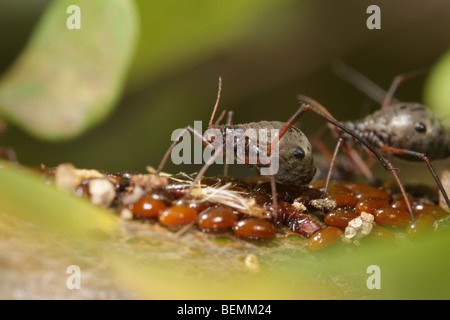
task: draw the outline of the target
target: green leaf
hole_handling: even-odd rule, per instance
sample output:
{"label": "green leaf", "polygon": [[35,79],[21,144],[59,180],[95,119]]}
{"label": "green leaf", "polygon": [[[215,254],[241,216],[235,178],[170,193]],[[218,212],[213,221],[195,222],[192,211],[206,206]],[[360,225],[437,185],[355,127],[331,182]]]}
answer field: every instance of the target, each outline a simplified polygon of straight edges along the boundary
{"label": "green leaf", "polygon": [[[79,198],[45,183],[41,177],[21,167],[11,167],[5,164],[0,170],[0,228],[5,227],[4,214],[20,218],[26,226],[30,221],[50,232],[45,233],[52,237],[62,234],[76,239],[71,245],[96,249],[90,252],[96,259],[106,262],[115,277],[124,286],[146,298],[161,299],[444,299],[450,298],[450,258],[447,245],[450,240],[450,229],[427,233],[410,240],[393,243],[381,241],[362,241],[361,245],[337,245],[318,252],[308,252],[300,241],[293,242],[289,238],[285,244],[281,239],[264,244],[250,243],[240,240],[231,243],[208,241],[203,233],[195,237],[195,230],[190,230],[184,235],[156,226],[151,230],[151,225],[133,220],[128,227],[112,213],[91,204],[88,200]],[[379,265],[381,289],[369,289],[366,284],[371,274],[366,269],[372,265]],[[243,261],[247,253],[258,257],[260,267],[256,270],[247,269]],[[96,242],[92,231],[100,231],[112,236]],[[33,232],[27,241],[37,241]],[[67,256],[73,260],[72,252],[68,247]]]}
{"label": "green leaf", "polygon": [[158,1],[136,0],[142,24],[139,44],[136,55],[130,70],[130,87],[134,89],[149,81],[162,76],[166,76],[212,57],[219,52],[228,48],[234,43],[244,40],[253,31],[253,27],[270,13],[284,7],[294,0],[249,0],[243,1],[239,0],[217,1],[202,0],[180,1],[174,0]]}
{"label": "green leaf", "polygon": [[[115,269],[117,278],[147,298],[156,299],[446,299],[450,298],[450,277],[448,273],[450,262],[446,245],[450,239],[450,233],[448,232],[426,234],[413,242],[397,244],[383,242],[373,243],[365,243],[358,247],[354,245],[333,247],[316,253],[301,252],[292,248],[281,248],[268,254],[263,249],[255,247],[252,252],[262,260],[262,267],[256,272],[244,269],[237,270],[232,260],[223,255],[219,260],[210,255],[201,261],[206,264],[216,264],[217,273],[205,272],[201,267],[190,268],[191,261],[185,258],[175,265],[164,265],[164,262],[148,258],[141,251],[139,255],[109,252],[110,265]],[[366,282],[373,273],[367,268],[373,265],[379,266],[381,289],[370,289]],[[232,275],[222,271],[228,268],[234,271]],[[200,259],[195,256],[191,259]]]}
{"label": "green leaf", "polygon": [[433,68],[431,73],[428,78],[425,88],[425,103],[439,115],[443,118],[450,118],[450,51],[448,51],[436,64]]}
{"label": "green leaf", "polygon": [[37,25],[26,48],[0,82],[0,113],[6,118],[38,138],[50,140],[59,140],[75,137],[102,120],[110,113],[122,89],[126,72],[132,56],[137,32],[137,23],[138,19],[133,2],[129,0],[79,0],[75,2],[80,10],[80,29],[69,29],[67,25],[72,21],[76,12],[67,10],[75,1],[59,0],[53,2],[48,8]]}
{"label": "green leaf", "polygon": [[52,185],[45,185],[43,179],[38,175],[26,169],[19,167],[12,167],[2,162],[0,165],[0,213],[12,215],[25,221],[29,221],[54,231],[78,238],[87,238],[101,234],[111,234],[117,229],[117,219],[109,212],[93,205],[87,199],[82,199],[62,190],[58,189]]}

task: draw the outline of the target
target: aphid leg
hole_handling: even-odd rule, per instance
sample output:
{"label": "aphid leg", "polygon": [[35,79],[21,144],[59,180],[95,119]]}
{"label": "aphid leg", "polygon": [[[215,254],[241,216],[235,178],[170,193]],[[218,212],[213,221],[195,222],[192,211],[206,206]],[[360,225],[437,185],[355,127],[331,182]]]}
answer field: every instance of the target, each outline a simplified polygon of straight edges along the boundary
{"label": "aphid leg", "polygon": [[270,176],[270,180],[272,196],[272,204],[274,211],[274,220],[276,224],[278,220],[278,204],[277,193],[275,176],[273,174],[271,175]]}
{"label": "aphid leg", "polygon": [[[395,178],[403,196],[409,212],[411,217],[412,222],[414,227],[416,227],[416,221],[412,208],[411,204],[409,200],[406,192],[398,174],[398,170],[394,170],[390,171],[392,172]],[[388,161],[386,161],[387,165],[392,168],[394,168],[390,162]]]}
{"label": "aphid leg", "polygon": [[[329,113],[327,109],[315,101],[305,96],[298,96],[301,106],[295,114],[288,120],[280,131],[278,138],[273,141],[269,147],[268,154],[270,155],[271,151],[276,147],[276,143],[281,139],[288,130],[297,120],[301,114],[307,111],[312,111],[332,124],[337,127],[346,132],[372,151],[382,164],[386,170],[399,170],[386,164],[386,160],[377,152],[371,144],[370,144],[363,138],[358,135],[352,130],[348,128],[343,124],[339,122]],[[335,152],[336,155],[342,142],[338,142]],[[328,174],[331,178],[332,167]]]}
{"label": "aphid leg", "polygon": [[349,155],[354,162],[366,176],[371,182],[373,180],[373,176],[370,170],[362,158],[358,154],[354,149],[344,144],[343,138],[338,138],[338,141],[335,150],[331,159],[328,173],[325,186],[324,193],[327,194],[329,184],[331,180],[332,173],[336,165],[338,152],[341,147],[344,147],[344,149]]}
{"label": "aphid leg", "polygon": [[215,114],[217,110],[220,99],[222,88],[222,78],[220,77],[219,76],[218,91],[216,102],[212,113],[211,116],[208,126],[208,128],[210,128],[212,127],[215,115]]}
{"label": "aphid leg", "polygon": [[234,123],[234,113],[233,111],[229,111],[228,114],[227,121],[227,125],[230,126]]}
{"label": "aphid leg", "polygon": [[[329,164],[331,164],[333,158],[333,154],[328,147],[322,140],[321,138],[326,131],[330,129],[328,126],[324,126],[319,133],[312,136],[308,137],[312,145],[320,151],[328,161]],[[363,174],[365,174],[367,178],[371,181],[373,180],[373,176],[369,168],[364,161],[354,149],[348,146],[344,145],[344,149],[348,154],[353,161],[359,168]],[[348,169],[344,169],[344,173],[351,173],[346,171]],[[336,165],[340,164],[336,160]]]}
{"label": "aphid leg", "polygon": [[[373,181],[374,179],[373,175],[369,167],[366,163],[356,151],[351,146],[343,145],[345,151],[349,156],[353,162],[354,162],[369,181]],[[327,158],[329,163],[331,164],[333,160],[333,153],[329,149],[317,136],[314,136],[309,139],[314,146]],[[331,174],[329,170],[328,174]]]}
{"label": "aphid leg", "polygon": [[[299,109],[289,120],[286,124],[295,122],[301,114],[307,111],[311,111],[320,117],[337,127],[351,136],[356,140],[362,144],[373,153],[386,170],[399,170],[396,168],[392,168],[387,166],[386,161],[376,150],[371,144],[362,137],[346,126],[340,122],[335,119],[328,111],[328,110],[317,102],[310,98],[299,94],[298,98],[301,105]],[[283,128],[282,131],[286,132],[288,128]],[[280,137],[284,134],[283,132],[280,135]]]}
{"label": "aphid leg", "polygon": [[[307,111],[312,111],[319,116],[347,133],[363,145],[372,152],[374,156],[378,159],[385,169],[391,171],[400,187],[407,203],[408,205],[408,200],[404,191],[403,185],[398,175],[398,168],[393,167],[393,165],[379,154],[373,146],[362,137],[355,133],[355,132],[338,121],[321,105],[317,102],[310,98],[302,95],[298,96],[301,106],[294,116],[288,121],[290,122],[295,121],[301,114]],[[408,209],[413,222],[415,226],[415,219],[412,210],[411,206],[409,204]]]}
{"label": "aphid leg", "polygon": [[[374,177],[370,169],[370,165],[368,165],[354,149],[350,147],[346,147],[345,150],[353,161],[359,168],[369,181],[374,181]],[[372,159],[371,157],[369,160]]]}
{"label": "aphid leg", "polygon": [[222,144],[216,149],[211,145],[215,150],[214,155],[209,158],[197,174],[189,188],[187,192],[181,201],[181,204],[184,204],[189,197],[195,187],[200,181],[200,180],[204,175],[208,169],[214,162],[216,160],[217,156],[222,155],[223,148]]}
{"label": "aphid leg", "polygon": [[223,119],[226,113],[226,110],[223,110],[219,116],[214,124],[215,125],[219,125],[220,123]]}
{"label": "aphid leg", "polygon": [[321,138],[328,129],[328,127],[324,126],[318,134],[313,135],[309,137],[308,138],[313,146],[317,148],[325,157],[330,163],[333,156],[333,155],[327,145],[323,142]]}
{"label": "aphid leg", "polygon": [[[386,99],[387,95],[386,91],[380,87],[361,73],[352,68],[345,64],[341,61],[337,61],[332,64],[332,69],[334,73],[351,84],[369,97],[381,104]],[[391,102],[397,103],[399,102],[392,95]]]}
{"label": "aphid leg", "polygon": [[[228,113],[227,122],[227,126],[231,126],[233,124],[234,120],[234,113],[233,111],[229,111]],[[229,167],[227,159],[225,159],[224,168],[224,176],[228,176],[228,171]]]}
{"label": "aphid leg", "polygon": [[[222,153],[223,146],[221,146],[217,149],[207,140],[203,136],[202,134],[195,131],[192,127],[188,126],[181,132],[177,138],[172,144],[164,156],[158,168],[157,173],[158,174],[161,172],[164,166],[171,154],[175,146],[180,143],[184,135],[188,132],[194,135],[194,137],[201,139],[202,143],[207,147],[211,148],[215,150],[214,155],[208,160],[197,174],[194,180],[185,196],[181,201],[181,203],[185,203],[187,199],[190,195],[193,189],[203,176],[212,163],[214,162],[218,155]],[[222,80],[219,76],[218,91],[216,102],[207,128],[212,128],[214,120],[215,114],[217,110],[220,99],[222,87]],[[215,124],[218,125],[225,115],[225,111],[223,111],[217,120]]]}
{"label": "aphid leg", "polygon": [[[157,173],[158,175],[161,171],[167,161],[174,147],[179,143],[180,143],[183,136],[186,132],[190,132],[196,137],[202,140],[203,144],[209,147],[214,149],[214,147],[203,137],[201,133],[196,132],[192,127],[189,126],[184,129],[170,147],[164,156],[158,168]],[[218,91],[216,100],[210,120],[208,126],[210,129],[213,125],[214,118],[217,110],[220,99],[222,88],[222,80],[220,76],[219,78],[218,87]],[[221,121],[225,113],[224,110],[217,121],[217,125]]]}
{"label": "aphid leg", "polygon": [[427,67],[418,69],[399,75],[394,78],[388,91],[385,91],[365,76],[359,72],[343,63],[342,61],[335,61],[332,66],[333,72],[357,88],[368,96],[382,105],[381,109],[385,109],[391,105],[399,102],[394,96],[399,85],[406,80],[425,74],[430,69]]}
{"label": "aphid leg", "polygon": [[332,172],[335,166],[338,152],[343,143],[343,139],[341,138],[339,138],[334,152],[331,160],[329,169],[326,180],[324,194],[326,194],[328,193],[328,189],[332,174]]}
{"label": "aphid leg", "polygon": [[189,133],[193,134],[195,138],[196,137],[202,140],[202,143],[208,147],[213,148],[214,150],[214,146],[210,143],[199,133],[192,128],[192,127],[189,126],[183,129],[183,130],[169,148],[165,155],[164,156],[159,166],[156,174],[160,174],[163,168],[170,156],[175,146],[180,143],[184,135],[184,134]]}
{"label": "aphid leg", "polygon": [[186,194],[180,202],[180,204],[184,204],[189,197],[191,193],[194,188],[198,183],[212,163],[214,162],[218,155],[222,154],[223,146],[219,146],[217,149],[209,142],[199,133],[192,128],[193,127],[188,126],[183,130],[169,148],[159,166],[156,174],[160,174],[172,151],[175,146],[180,143],[184,135],[188,132],[193,134],[197,138],[201,139],[204,145],[215,150],[214,155],[208,159],[200,170],[197,174],[192,183]]}
{"label": "aphid leg", "polygon": [[399,85],[406,80],[414,78],[423,74],[424,74],[429,71],[429,67],[424,67],[426,68],[422,68],[418,69],[402,74],[396,76],[393,81],[390,87],[382,104],[381,110],[382,109],[383,110],[387,108],[391,105],[394,98],[394,95]]}
{"label": "aphid leg", "polygon": [[429,170],[440,190],[448,207],[450,208],[450,203],[449,198],[444,187],[443,186],[440,179],[436,173],[428,158],[425,154],[403,149],[399,149],[387,146],[381,146],[382,150],[389,153],[394,154],[412,157],[421,160],[425,162]]}

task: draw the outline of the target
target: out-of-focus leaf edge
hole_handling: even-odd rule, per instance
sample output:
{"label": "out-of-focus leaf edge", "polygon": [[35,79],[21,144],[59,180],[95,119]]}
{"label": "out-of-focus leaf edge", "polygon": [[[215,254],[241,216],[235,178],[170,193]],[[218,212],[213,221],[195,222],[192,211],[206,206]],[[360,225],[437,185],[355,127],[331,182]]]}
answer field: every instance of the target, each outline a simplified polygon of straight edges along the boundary
{"label": "out-of-focus leaf edge", "polygon": [[[289,261],[277,258],[276,254],[289,255],[289,250],[264,257],[265,262],[272,260],[274,262],[264,264],[257,273],[243,269],[244,279],[240,273],[236,278],[218,275],[201,277],[196,276],[188,277],[182,261],[175,267],[166,267],[160,262],[156,264],[136,256],[133,251],[126,253],[122,250],[115,250],[109,245],[104,255],[119,281],[149,299],[324,299],[335,298],[358,299],[450,299],[450,259],[447,245],[450,241],[450,230],[441,230],[420,236],[412,241],[396,244],[381,242],[372,242],[364,243],[359,247],[336,246],[312,254],[314,259],[305,259],[305,255],[291,256]],[[80,198],[45,183],[38,175],[26,169],[3,163],[0,169],[0,209],[2,213],[11,214],[24,220],[34,222],[58,232],[89,241],[92,231],[98,231],[112,235],[118,228],[118,218],[110,212],[93,205],[86,199]],[[379,266],[381,271],[381,289],[369,289],[365,283],[371,275],[366,269],[371,265]],[[348,294],[340,279],[344,279],[347,286],[354,289],[354,293]],[[255,255],[259,251],[255,246]],[[216,261],[221,264],[227,261]]]}
{"label": "out-of-focus leaf edge", "polygon": [[[448,232],[426,235],[412,243],[397,245],[386,243],[365,243],[361,250],[349,251],[344,248],[330,248],[318,253],[310,253],[317,256],[317,260],[305,262],[305,256],[301,255],[292,258],[290,262],[274,263],[262,268],[256,273],[243,269],[244,279],[240,273],[235,279],[219,275],[206,277],[181,278],[176,276],[184,271],[182,263],[176,268],[157,268],[150,263],[141,261],[135,257],[114,253],[108,256],[119,280],[142,294],[144,298],[151,299],[279,299],[287,300],[294,299],[450,299],[450,261],[447,244],[450,240],[450,233]],[[379,266],[381,289],[371,289],[367,284],[373,274],[368,268],[373,265]],[[272,260],[277,261],[274,255]]]}
{"label": "out-of-focus leaf edge", "polygon": [[69,236],[84,238],[100,233],[113,234],[117,228],[117,218],[106,210],[93,205],[86,199],[76,197],[68,192],[59,189],[52,185],[48,185],[35,173],[27,169],[17,166],[12,167],[9,163],[0,162],[0,208],[1,212],[15,216],[26,221],[30,221],[42,226]]}
{"label": "out-of-focus leaf edge", "polygon": [[[139,32],[139,17],[135,3],[131,0],[122,0],[99,2],[92,7],[107,6],[108,10],[104,10],[105,18],[95,16],[102,13],[89,12],[82,2],[77,3],[81,8],[81,30],[69,30],[65,24],[65,19],[70,18],[66,11],[72,1],[52,1],[34,28],[27,45],[7,72],[0,78],[0,111],[3,119],[13,123],[31,135],[42,140],[57,141],[72,139],[81,135],[103,120],[114,108],[123,91],[136,46]],[[58,81],[49,81],[50,74],[42,74],[41,65],[46,70],[51,70]],[[104,66],[106,77],[101,75],[97,68],[109,60],[109,64]],[[119,12],[121,16],[111,26],[110,16]],[[109,32],[109,39],[99,38],[106,43],[99,42],[98,38]],[[87,52],[93,53],[93,49],[97,54],[93,56],[82,56]],[[36,100],[46,107],[41,111]],[[78,104],[63,103],[76,101]],[[54,119],[49,121],[39,119]]]}
{"label": "out-of-focus leaf edge", "polygon": [[424,92],[424,102],[429,107],[441,118],[450,122],[450,51],[447,51],[436,63],[432,68],[425,85]]}

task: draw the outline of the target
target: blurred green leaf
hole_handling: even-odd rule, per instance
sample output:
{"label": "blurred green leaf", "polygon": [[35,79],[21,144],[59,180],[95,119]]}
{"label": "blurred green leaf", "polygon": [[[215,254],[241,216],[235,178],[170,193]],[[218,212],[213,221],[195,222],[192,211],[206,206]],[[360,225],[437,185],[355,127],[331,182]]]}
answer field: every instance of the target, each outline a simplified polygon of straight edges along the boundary
{"label": "blurred green leaf", "polygon": [[[199,270],[190,270],[186,260],[176,266],[163,266],[140,255],[109,253],[110,264],[116,271],[117,278],[147,298],[156,299],[446,299],[450,298],[450,276],[448,272],[450,265],[446,244],[450,239],[450,232],[427,234],[414,241],[394,244],[385,242],[365,243],[359,248],[353,245],[333,247],[319,252],[307,253],[286,248],[267,254],[255,247],[254,254],[258,255],[264,264],[257,273],[243,268],[232,276],[220,273],[221,267],[228,264],[232,268],[232,262],[228,259],[220,259],[206,263],[217,263],[217,273],[197,275]],[[367,268],[373,265],[380,267],[380,279],[381,289],[369,289],[366,282],[372,274]]]}
{"label": "blurred green leaf", "polygon": [[171,74],[205,59],[236,42],[245,39],[252,30],[252,26],[263,18],[265,14],[283,7],[294,0],[248,0],[210,1],[206,0],[178,1],[174,0],[160,1],[136,0],[142,25],[141,30],[141,36],[135,58],[130,71],[130,87],[135,88],[140,86],[146,81]]}
{"label": "blurred green leaf", "polygon": [[[450,258],[447,247],[450,240],[450,229],[427,233],[414,239],[392,243],[376,241],[371,242],[365,241],[360,245],[337,245],[318,252],[307,252],[303,247],[302,242],[285,244],[280,242],[258,245],[228,245],[205,241],[204,235],[199,238],[179,236],[167,230],[157,228],[146,236],[145,231],[148,224],[136,222],[127,234],[105,238],[103,242],[96,242],[92,253],[105,260],[123,286],[141,294],[144,298],[163,299],[409,299],[450,299]],[[76,238],[74,244],[91,248],[93,231],[100,231],[109,235],[118,235],[119,225],[115,215],[71,194],[44,183],[42,178],[26,169],[5,164],[0,170],[0,213],[20,218],[24,223],[32,222],[49,230],[49,234],[61,233]],[[381,290],[369,290],[365,284],[370,275],[366,269],[371,265],[378,265],[381,271]],[[245,267],[243,259],[250,252],[258,257],[260,266],[256,271]],[[30,235],[29,242],[37,240]]]}
{"label": "blurred green leaf", "polygon": [[75,197],[69,193],[58,189],[52,185],[45,185],[41,177],[38,175],[20,167],[10,167],[10,165],[2,162],[0,165],[0,212],[12,215],[23,220],[32,222],[55,231],[79,238],[88,238],[102,233],[111,234],[116,230],[117,224],[115,217],[108,212],[98,207],[91,205],[88,200]]}
{"label": "blurred green leaf", "polygon": [[77,0],[76,4],[80,9],[81,29],[68,29],[67,22],[74,13],[67,8],[75,3],[67,0],[57,0],[49,6],[36,27],[26,48],[0,82],[0,111],[3,116],[38,138],[50,140],[59,140],[75,137],[103,119],[110,113],[122,89],[125,75],[132,55],[136,37],[138,16],[135,11],[134,3],[130,0]]}
{"label": "blurred green leaf", "polygon": [[425,103],[431,108],[439,115],[443,118],[450,118],[450,51],[448,51],[435,65],[430,75],[427,80],[425,88]]}

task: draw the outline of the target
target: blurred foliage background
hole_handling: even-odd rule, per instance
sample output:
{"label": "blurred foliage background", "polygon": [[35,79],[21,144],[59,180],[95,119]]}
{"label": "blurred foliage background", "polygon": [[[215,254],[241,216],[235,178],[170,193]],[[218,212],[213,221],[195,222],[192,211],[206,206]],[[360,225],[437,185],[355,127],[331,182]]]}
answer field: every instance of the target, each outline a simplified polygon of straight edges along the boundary
{"label": "blurred foliage background", "polygon": [[[52,43],[52,50],[38,52],[56,57],[37,61],[40,68],[53,70],[56,63],[61,67],[53,71],[87,78],[85,82],[67,88],[62,80],[53,86],[69,106],[89,92],[92,96],[94,116],[87,113],[81,125],[69,135],[49,139],[46,135],[30,134],[26,127],[2,109],[8,126],[0,145],[14,148],[21,163],[28,166],[55,166],[63,162],[71,162],[77,167],[101,169],[109,171],[143,171],[146,165],[157,166],[169,145],[172,130],[194,124],[193,120],[203,120],[205,129],[216,98],[218,76],[224,78],[220,109],[235,110],[235,121],[241,123],[263,120],[286,121],[297,109],[296,95],[300,93],[310,96],[322,103],[340,120],[357,119],[380,106],[331,72],[330,63],[339,58],[387,90],[395,75],[424,66],[434,66],[431,76],[410,80],[399,89],[397,96],[400,100],[425,101],[444,117],[450,108],[449,19],[450,3],[445,0],[424,3],[420,1],[244,0],[216,1],[90,0],[103,15],[93,15],[83,10],[83,1],[76,2],[81,8],[81,30],[54,29],[58,22],[64,22],[68,15],[63,9],[72,3],[66,0],[15,0],[0,5],[0,104],[5,103],[5,93],[20,92],[20,80],[39,79],[34,70],[24,70],[15,78],[10,75],[22,63],[36,58],[36,44]],[[241,278],[217,277],[215,263],[228,268],[221,254],[229,249],[221,246],[213,260],[202,247],[179,263],[180,256],[171,257],[171,267],[156,268],[154,244],[136,241],[125,250],[115,241],[64,241],[56,231],[72,235],[84,234],[92,225],[109,230],[116,222],[104,211],[47,186],[22,171],[1,169],[0,174],[0,208],[13,216],[4,215],[0,221],[3,252],[17,252],[18,256],[6,254],[0,258],[3,276],[14,289],[23,285],[22,271],[31,277],[27,284],[42,290],[55,278],[42,276],[42,269],[54,273],[63,298],[71,297],[59,280],[65,281],[66,274],[59,274],[56,265],[65,268],[66,262],[55,263],[56,258],[65,256],[71,264],[80,249],[84,270],[92,267],[96,285],[90,295],[84,291],[78,297],[111,297],[109,283],[104,285],[98,279],[110,279],[99,266],[114,266],[116,276],[148,297],[165,298],[246,298],[250,297],[275,298],[425,298],[448,297],[448,256],[447,252],[448,232],[427,238],[418,245],[396,246],[375,246],[350,256],[337,249],[314,255],[294,255],[291,251],[277,256],[262,253],[263,272],[246,277],[244,286]],[[374,263],[380,265],[387,278],[385,291],[367,292],[365,267]],[[182,268],[195,260],[211,262],[212,276],[194,279]],[[375,3],[381,7],[381,30],[368,30],[366,7]],[[323,127],[324,122],[313,115],[303,115],[299,124],[307,134],[314,134]],[[431,181],[425,166],[404,179]],[[32,229],[32,225],[17,223],[16,218],[41,222],[50,232]],[[164,171],[173,172],[198,170],[196,166],[175,166],[169,163]],[[84,49],[102,52],[101,62],[81,56]],[[36,27],[50,5],[57,14],[50,15],[50,23]],[[340,283],[351,285],[358,283],[357,292],[347,293]],[[98,97],[94,86],[106,85],[106,95]],[[74,54],[59,55],[62,43],[64,49],[73,45]],[[123,16],[113,14],[115,5],[124,5]],[[234,167],[232,174],[255,174],[247,170]],[[67,37],[77,32],[83,32],[73,44]],[[401,164],[402,173],[414,167],[410,164]],[[82,58],[84,69],[74,62],[74,57]],[[447,159],[437,164],[439,170],[449,164]],[[114,36],[115,42],[106,40],[105,34]],[[8,107],[14,109],[14,100],[8,100]],[[162,258],[172,253],[161,249]],[[9,294],[8,288],[0,287],[0,292]],[[115,297],[131,297],[119,292]],[[125,57],[116,62],[121,51]],[[105,82],[95,83],[102,75]],[[54,297],[50,291],[42,297]],[[216,166],[209,173],[221,171]],[[174,248],[184,248],[175,241]],[[21,200],[32,193],[27,202]]]}
{"label": "blurred foliage background", "polygon": [[[72,162],[78,167],[94,168],[112,171],[142,171],[146,165],[156,166],[170,143],[170,135],[174,129],[192,125],[194,120],[203,120],[205,128],[216,98],[218,77],[223,76],[223,93],[219,108],[236,111],[235,121],[241,123],[263,120],[285,121],[297,109],[296,96],[299,92],[310,96],[322,103],[340,120],[355,119],[376,109],[379,105],[331,72],[330,63],[339,58],[364,74],[382,87],[387,89],[394,76],[418,67],[434,65],[445,53],[450,44],[449,23],[446,14],[450,8],[448,1],[437,0],[425,5],[418,1],[374,1],[332,0],[232,1],[153,1],[135,0],[139,21],[139,34],[132,61],[123,84],[123,93],[113,105],[114,110],[90,129],[69,139],[53,142],[44,141],[25,133],[13,124],[9,126],[1,144],[15,148],[21,163],[28,165],[41,165],[54,166],[62,162]],[[0,40],[2,49],[0,57],[0,72],[5,73],[12,66],[30,38],[34,27],[50,1],[33,1],[20,0],[6,2],[0,10]],[[408,82],[399,89],[397,96],[403,100],[422,101],[425,78],[419,78]],[[372,3],[381,7],[381,30],[369,30],[366,26],[367,8]],[[315,134],[324,122],[312,115],[305,115],[299,123],[306,133]],[[168,164],[166,171],[196,171],[192,166],[176,166]],[[64,63],[71,66],[70,57],[66,55]],[[99,39],[98,47],[108,46]],[[78,93],[75,88],[71,88],[75,97]]]}

